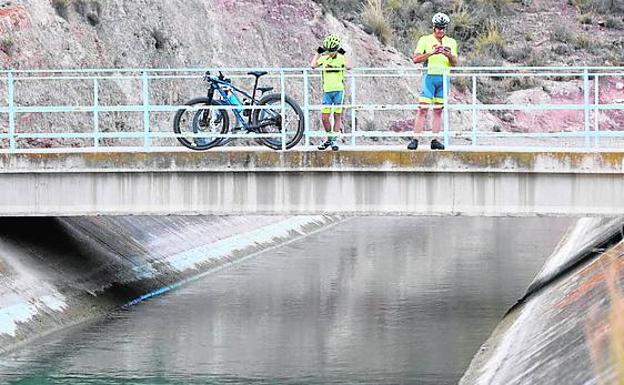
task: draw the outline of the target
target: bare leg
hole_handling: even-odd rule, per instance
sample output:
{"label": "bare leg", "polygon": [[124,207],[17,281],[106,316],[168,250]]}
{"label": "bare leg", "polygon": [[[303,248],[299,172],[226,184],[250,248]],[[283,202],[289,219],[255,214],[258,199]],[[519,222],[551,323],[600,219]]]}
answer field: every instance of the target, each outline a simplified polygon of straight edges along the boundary
{"label": "bare leg", "polygon": [[333,130],[335,133],[339,133],[341,132],[342,124],[342,113],[334,113],[334,126]]}
{"label": "bare leg", "polygon": [[441,119],[443,111],[442,107],[438,106],[437,104],[434,108],[432,122],[432,132],[434,135],[439,133],[441,130]]}
{"label": "bare leg", "polygon": [[327,134],[329,135],[329,134],[332,130],[332,128],[330,118],[330,114],[328,113],[323,113],[321,114],[323,127]]}
{"label": "bare leg", "polygon": [[424,104],[426,105],[421,105],[420,109],[417,112],[417,113],[414,124],[414,129],[415,133],[421,133],[424,129],[425,124],[427,119],[428,107],[428,105]]}

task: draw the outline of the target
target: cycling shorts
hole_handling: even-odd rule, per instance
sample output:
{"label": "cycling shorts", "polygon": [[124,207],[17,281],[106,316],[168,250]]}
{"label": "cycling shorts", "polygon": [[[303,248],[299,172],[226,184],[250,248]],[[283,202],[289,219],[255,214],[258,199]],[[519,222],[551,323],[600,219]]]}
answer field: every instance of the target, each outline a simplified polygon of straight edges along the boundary
{"label": "cycling shorts", "polygon": [[[424,74],[422,82],[422,91],[418,101],[421,103],[433,103],[442,104],[444,101],[443,79],[443,75],[433,74]],[[450,79],[447,75],[447,81],[446,90],[447,96],[450,89]]]}
{"label": "cycling shorts", "polygon": [[[340,106],[343,104],[344,96],[344,91],[334,91],[330,92],[325,92],[323,95],[322,106],[321,112],[325,114],[334,113],[342,113],[343,109],[344,108]],[[339,107],[332,107],[337,106]]]}

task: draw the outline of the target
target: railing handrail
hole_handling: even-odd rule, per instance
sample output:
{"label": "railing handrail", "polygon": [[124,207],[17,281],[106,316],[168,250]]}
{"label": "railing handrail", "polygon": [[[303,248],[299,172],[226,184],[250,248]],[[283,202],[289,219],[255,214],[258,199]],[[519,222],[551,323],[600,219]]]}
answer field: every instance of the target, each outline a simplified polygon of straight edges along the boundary
{"label": "railing handrail", "polygon": [[[152,113],[173,112],[180,108],[181,104],[153,104],[150,100],[152,94],[150,82],[154,80],[171,79],[199,79],[207,70],[216,73],[223,70],[232,79],[248,78],[247,71],[260,70],[269,72],[266,78],[279,81],[282,110],[287,80],[298,79],[303,81],[303,99],[299,101],[306,116],[305,144],[309,144],[309,139],[324,134],[311,130],[310,114],[322,108],[320,101],[310,99],[310,80],[320,77],[321,70],[308,68],[244,68],[111,68],[12,70],[0,70],[0,87],[6,83],[6,101],[0,101],[0,114],[7,114],[8,130],[0,129],[0,140],[9,140],[9,151],[17,151],[17,138],[93,138],[93,148],[99,147],[101,138],[143,138],[143,150],[152,148],[152,138],[176,138],[181,136],[172,132],[152,132],[150,119]],[[475,146],[479,136],[485,137],[498,135],[478,130],[476,119],[476,112],[487,110],[527,110],[566,110],[583,112],[583,128],[573,132],[516,134],[518,136],[536,137],[565,136],[584,138],[586,148],[598,148],[600,137],[624,137],[624,131],[610,131],[600,130],[600,111],[624,110],[624,103],[601,103],[599,96],[599,79],[606,77],[624,77],[624,67],[577,66],[579,67],[552,66],[548,67],[456,67],[443,76],[464,77],[472,80],[472,102],[452,102],[445,97],[444,121],[444,141],[447,146],[452,135],[449,126],[449,111],[472,111],[472,129],[467,135]],[[558,76],[576,78],[582,83],[582,102],[550,103],[501,103],[491,104],[481,103],[476,97],[477,77],[523,77],[527,76],[546,77]],[[379,135],[380,131],[357,131],[357,113],[363,111],[417,110],[422,106],[417,103],[363,103],[357,100],[358,78],[382,78],[419,77],[426,69],[420,66],[407,65],[403,67],[389,67],[355,68],[349,71],[347,86],[351,87],[350,102],[344,102],[341,106],[350,110],[352,132],[339,135],[351,139],[351,145],[356,145],[356,138],[373,136],[406,137],[410,133],[398,133],[387,131],[385,135]],[[15,88],[17,83],[33,81],[49,81],[53,80],[66,81],[82,80],[92,82],[93,105],[78,105],[43,106],[21,105],[15,103]],[[18,114],[35,113],[60,113],[65,112],[80,112],[93,114],[93,128],[91,132],[68,132],[64,133],[38,132],[17,132],[15,125]],[[99,98],[103,84],[102,80],[140,80],[140,102],[124,104],[107,104]],[[101,114],[110,112],[129,113],[142,113],[141,131],[125,132],[100,132]],[[283,134],[236,134],[210,135],[215,137],[232,138],[244,137],[249,138],[281,137],[285,143]],[[208,108],[230,110],[263,109],[257,106],[213,106]]]}

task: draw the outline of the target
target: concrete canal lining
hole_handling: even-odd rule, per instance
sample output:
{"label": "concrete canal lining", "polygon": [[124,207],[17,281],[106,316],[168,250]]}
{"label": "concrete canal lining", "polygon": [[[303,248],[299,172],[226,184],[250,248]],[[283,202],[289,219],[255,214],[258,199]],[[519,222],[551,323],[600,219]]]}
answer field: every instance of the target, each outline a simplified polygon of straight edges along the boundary
{"label": "concrete canal lining", "polygon": [[562,241],[531,285],[524,298],[506,316],[475,357],[459,385],[582,384],[592,383],[605,384],[622,384],[624,379],[624,293],[622,289],[624,278],[624,246],[623,235],[624,218],[586,218],[579,221]]}
{"label": "concrete canal lining", "polygon": [[246,257],[304,236],[338,222],[341,217],[320,215],[315,216],[281,217],[252,216],[246,217],[139,217],[4,218],[0,219],[0,353],[47,333],[83,321],[102,316],[113,310],[174,288],[182,283],[241,260]]}

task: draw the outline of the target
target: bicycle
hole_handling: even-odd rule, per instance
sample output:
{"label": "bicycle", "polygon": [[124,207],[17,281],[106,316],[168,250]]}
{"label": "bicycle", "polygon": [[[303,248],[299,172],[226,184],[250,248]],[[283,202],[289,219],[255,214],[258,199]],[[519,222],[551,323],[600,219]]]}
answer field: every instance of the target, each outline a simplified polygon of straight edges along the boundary
{"label": "bicycle", "polygon": [[[180,143],[193,150],[207,150],[230,142],[232,138],[213,137],[217,135],[227,134],[230,129],[230,120],[226,108],[201,108],[205,106],[233,106],[232,112],[238,124],[234,131],[239,129],[248,133],[270,134],[275,133],[280,134],[280,138],[254,138],[257,142],[277,151],[282,149],[282,137],[286,138],[285,148],[289,149],[295,146],[302,139],[304,131],[304,115],[298,104],[289,95],[284,95],[284,104],[282,112],[282,95],[278,93],[266,93],[273,90],[273,87],[258,87],[259,79],[268,73],[264,71],[252,71],[247,74],[256,77],[251,95],[235,85],[220,72],[218,77],[211,76],[210,72],[206,72],[203,79],[208,85],[208,92],[206,97],[198,97],[189,101],[184,105],[192,108],[182,108],[176,112],[174,119],[174,130]],[[240,106],[255,106],[266,107],[261,109],[245,108],[235,108]],[[261,92],[260,97],[256,98],[257,91]],[[205,133],[213,136],[201,136]],[[265,108],[272,105],[276,108]]]}

